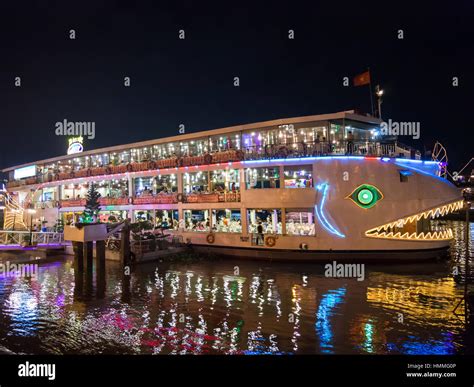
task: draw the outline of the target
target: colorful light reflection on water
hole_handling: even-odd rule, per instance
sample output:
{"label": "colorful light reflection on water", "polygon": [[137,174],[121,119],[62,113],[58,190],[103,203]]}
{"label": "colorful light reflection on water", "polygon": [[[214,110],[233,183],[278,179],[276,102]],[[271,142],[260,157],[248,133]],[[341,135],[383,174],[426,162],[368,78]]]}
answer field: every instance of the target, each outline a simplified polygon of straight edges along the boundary
{"label": "colorful light reflection on water", "polygon": [[[444,262],[389,266],[374,265],[366,268],[366,280],[325,278],[322,264],[280,264],[264,262],[246,262],[227,259],[189,263],[155,263],[138,266],[129,281],[122,279],[117,263],[107,262],[106,284],[75,276],[71,261],[41,266],[37,279],[0,278],[0,346],[18,353],[94,354],[99,353],[200,354],[301,354],[316,353],[339,354],[450,354],[463,352],[464,323],[452,313],[457,297],[462,297],[461,273],[456,277],[451,268],[463,260],[461,224],[457,224],[457,235],[451,260]],[[239,266],[239,275],[234,275],[235,266]]]}

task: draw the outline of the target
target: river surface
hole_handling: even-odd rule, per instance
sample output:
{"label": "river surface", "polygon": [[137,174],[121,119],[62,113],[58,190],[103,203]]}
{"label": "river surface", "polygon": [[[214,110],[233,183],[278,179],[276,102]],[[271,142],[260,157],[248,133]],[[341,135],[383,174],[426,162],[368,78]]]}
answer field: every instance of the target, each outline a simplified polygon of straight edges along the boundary
{"label": "river surface", "polygon": [[[250,262],[227,258],[195,260],[190,262],[142,264],[136,267],[129,281],[125,280],[117,262],[106,261],[106,282],[75,276],[71,256],[54,263],[40,265],[38,276],[30,278],[0,276],[0,346],[16,353],[41,354],[452,354],[466,353],[464,316],[452,313],[464,290],[464,259],[465,255],[464,222],[449,222],[455,233],[449,260],[438,262],[387,265],[373,264],[365,265],[365,277],[363,281],[352,278],[326,278],[323,264]],[[471,241],[474,236],[474,223],[470,223]]]}

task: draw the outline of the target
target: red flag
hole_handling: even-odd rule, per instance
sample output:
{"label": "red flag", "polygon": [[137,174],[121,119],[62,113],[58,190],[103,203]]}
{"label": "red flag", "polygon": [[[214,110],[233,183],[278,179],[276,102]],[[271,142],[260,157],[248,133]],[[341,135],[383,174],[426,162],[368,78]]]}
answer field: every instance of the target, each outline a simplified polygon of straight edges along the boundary
{"label": "red flag", "polygon": [[371,72],[367,71],[354,77],[353,82],[354,86],[360,86],[370,84],[370,73]]}

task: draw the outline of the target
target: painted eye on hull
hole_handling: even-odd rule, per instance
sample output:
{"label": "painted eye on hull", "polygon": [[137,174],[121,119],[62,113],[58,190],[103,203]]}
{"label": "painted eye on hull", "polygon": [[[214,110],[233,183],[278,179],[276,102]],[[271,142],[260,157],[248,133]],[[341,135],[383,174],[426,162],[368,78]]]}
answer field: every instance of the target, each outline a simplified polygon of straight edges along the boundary
{"label": "painted eye on hull", "polygon": [[356,188],[347,198],[352,200],[355,204],[364,209],[368,209],[373,207],[377,202],[383,198],[383,195],[377,187],[367,184],[363,184]]}

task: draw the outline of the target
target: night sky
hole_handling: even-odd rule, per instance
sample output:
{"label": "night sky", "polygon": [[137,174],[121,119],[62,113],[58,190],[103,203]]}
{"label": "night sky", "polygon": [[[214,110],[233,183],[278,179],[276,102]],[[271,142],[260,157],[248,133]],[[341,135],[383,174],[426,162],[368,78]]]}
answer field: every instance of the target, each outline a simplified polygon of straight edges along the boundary
{"label": "night sky", "polygon": [[[431,149],[437,139],[447,147],[451,173],[473,157],[474,65],[474,3],[470,1],[442,2],[396,2],[391,6],[382,1],[371,3],[352,1],[344,5],[338,1],[308,4],[291,1],[261,5],[239,1],[206,6],[199,1],[192,3],[178,1],[166,6],[152,1],[141,1],[132,6],[128,1],[67,2],[57,1],[4,2],[0,6],[0,113],[0,168],[66,154],[67,139],[55,135],[55,123],[64,119],[71,121],[95,121],[96,139],[85,143],[85,150],[175,135],[180,124],[185,124],[186,133],[279,118],[336,112],[355,108],[370,112],[368,87],[343,87],[343,77],[353,77],[370,67],[374,86],[379,82],[386,94],[382,108],[383,118],[398,121],[421,121],[421,139],[417,140],[401,137],[400,141],[413,145],[422,151]],[[76,40],[69,39],[70,28],[76,31]],[[459,77],[459,87],[452,87],[453,77]],[[179,40],[179,29],[185,30],[185,40]],[[124,79],[131,77],[131,87],[124,87]],[[287,39],[290,28],[295,32],[294,40]],[[14,80],[21,76],[21,87],[15,87]],[[236,76],[240,78],[240,87],[235,87],[233,83]],[[401,41],[397,35],[400,28],[405,36]]]}

